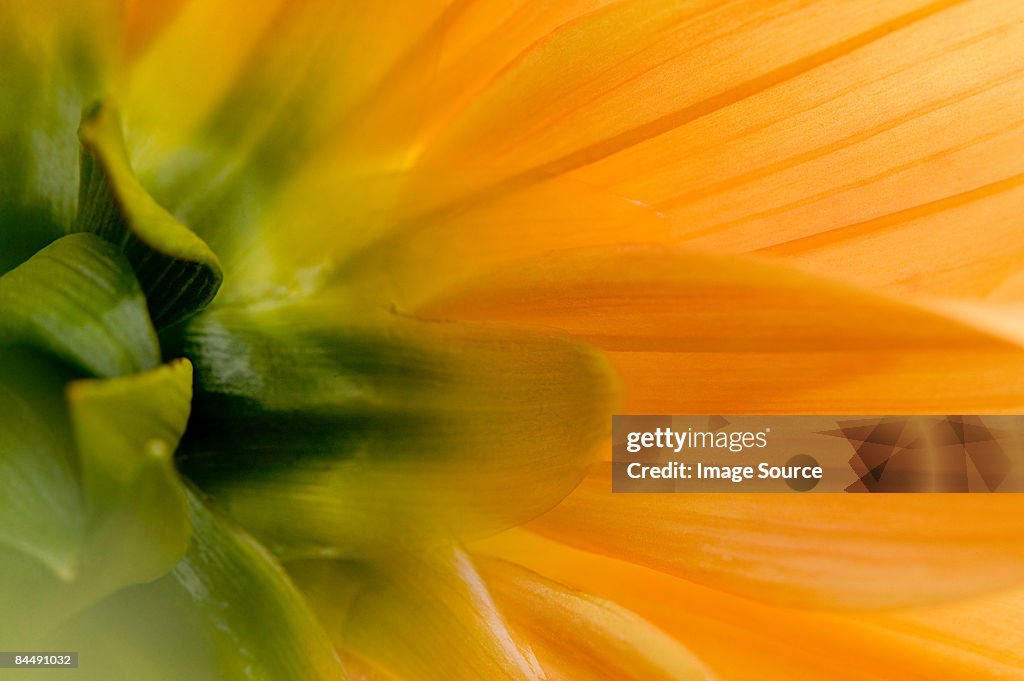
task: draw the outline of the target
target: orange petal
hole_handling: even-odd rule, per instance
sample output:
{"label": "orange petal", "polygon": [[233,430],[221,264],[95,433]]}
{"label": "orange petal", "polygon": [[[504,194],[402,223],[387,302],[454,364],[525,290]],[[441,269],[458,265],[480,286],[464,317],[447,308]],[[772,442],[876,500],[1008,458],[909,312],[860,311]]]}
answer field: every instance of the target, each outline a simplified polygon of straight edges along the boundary
{"label": "orange petal", "polygon": [[1018,540],[1024,530],[1020,500],[1014,495],[822,495],[693,494],[629,495],[612,493],[610,464],[604,463],[565,501],[529,526],[536,531],[574,546],[625,559],[749,598],[777,603],[819,607],[876,608],[947,600],[1024,583],[1024,546]]}
{"label": "orange petal", "polygon": [[[1024,128],[1019,113],[1024,103],[1024,24],[1024,6],[1011,2],[934,3],[904,16],[889,30],[852,50],[843,49],[764,88],[754,88],[707,110],[701,116],[580,171],[581,178],[654,205],[672,218],[677,237],[694,247],[735,252],[759,250],[814,271],[889,290],[981,296],[1017,270],[1024,243],[1012,217],[1022,197]],[[725,61],[753,78],[761,68],[744,61],[760,54],[757,36],[773,28],[761,22],[746,31],[750,45]],[[813,35],[795,41],[799,44],[826,38],[841,47],[844,29],[825,25]],[[792,23],[840,10],[816,4],[792,12]],[[886,3],[883,11],[904,12],[896,3]],[[883,7],[872,2],[864,17]]]}
{"label": "orange petal", "polygon": [[425,305],[425,313],[461,319],[481,319],[559,327],[602,348],[621,351],[700,352],[774,351],[789,352],[919,349],[1010,349],[1011,343],[916,306],[748,258],[713,255],[652,245],[563,252],[490,272]]}
{"label": "orange petal", "polygon": [[795,2],[680,3],[672,0],[634,0],[611,4],[563,25],[508,66],[434,142],[424,162],[445,163],[472,161],[555,174],[572,170],[659,135],[773,85],[796,76],[935,13],[951,3],[879,2],[806,6]]}
{"label": "orange petal", "polygon": [[[807,271],[841,277],[848,282],[901,294],[956,296],[984,298],[997,294],[1020,274],[1024,247],[1016,209],[1024,200],[1024,173],[962,191],[951,188],[952,195],[872,218],[858,221],[760,249],[759,255],[782,260]],[[972,167],[990,167],[987,160],[979,154]],[[1012,141],[998,139],[993,146],[1014,145]],[[806,224],[821,224],[816,218]],[[1020,136],[1018,144],[1024,143],[1024,136]]]}
{"label": "orange petal", "polygon": [[1020,195],[1024,133],[1019,114],[1024,101],[1024,45],[1023,6],[1015,2],[916,1],[843,3],[747,2],[725,3],[636,0],[602,7],[558,27],[513,60],[455,114],[424,151],[422,164],[500,166],[512,177],[535,178],[570,173],[583,180],[652,205],[671,217],[678,237],[704,249],[738,251],[779,248],[776,253],[816,272],[839,272],[854,281],[890,289],[979,295],[1015,271],[1024,242],[1007,217]]}
{"label": "orange petal", "polygon": [[739,597],[621,561],[586,553],[516,530],[488,540],[474,549],[519,563],[570,586],[616,601],[645,617],[688,646],[721,681],[792,681],[906,681],[910,679],[942,679],[950,681],[1002,681],[1024,679],[1024,635],[1018,626],[1022,604],[1019,591],[960,604],[894,614],[866,613],[835,613],[784,608]]}
{"label": "orange petal", "polygon": [[950,660],[954,665],[957,659],[987,659],[999,663],[1008,670],[1016,670],[1015,676],[1008,672],[1006,678],[1024,677],[1024,630],[1019,626],[1024,610],[1024,590],[1019,588],[967,601],[913,610],[884,613],[862,617],[869,624],[891,630],[903,640],[931,640],[940,644],[935,647],[937,661]]}
{"label": "orange petal", "polygon": [[185,4],[185,0],[125,0],[125,20],[124,24],[126,53],[130,58],[143,51],[152,39],[168,26],[174,16],[181,8]]}
{"label": "orange petal", "polygon": [[635,614],[610,601],[574,591],[513,564],[480,556],[475,561],[496,599],[513,626],[521,630],[536,654],[550,681],[677,681],[710,679],[709,674],[690,652],[663,632]]}
{"label": "orange petal", "polygon": [[440,56],[431,95],[433,105],[428,113],[430,130],[442,127],[494,81],[518,58],[563,25],[615,1],[611,0],[565,0],[555,3],[539,3],[526,0],[480,0],[455,4],[450,14],[443,41],[439,44]]}
{"label": "orange petal", "polygon": [[981,323],[977,315],[920,307],[747,258],[708,255],[673,249],[637,248],[558,254],[489,273],[424,305],[422,313],[441,318],[484,319],[561,328],[605,350],[626,381],[627,413],[875,413],[1015,411],[1024,406],[1024,386],[1007,378],[1024,370],[1024,356],[1017,336]]}
{"label": "orange petal", "polygon": [[940,351],[907,349],[899,351],[743,352],[611,352],[608,357],[625,382],[626,400],[622,413],[754,413],[891,414],[914,413],[1017,413],[1024,409],[1024,388],[1014,377],[1024,374],[1024,358],[1020,350]]}

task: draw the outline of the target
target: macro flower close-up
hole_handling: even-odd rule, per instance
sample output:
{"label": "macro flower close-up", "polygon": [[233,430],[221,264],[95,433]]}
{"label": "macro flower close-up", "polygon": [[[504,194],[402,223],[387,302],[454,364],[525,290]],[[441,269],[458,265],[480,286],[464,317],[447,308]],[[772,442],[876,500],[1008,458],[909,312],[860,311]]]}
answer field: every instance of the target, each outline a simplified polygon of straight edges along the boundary
{"label": "macro flower close-up", "polygon": [[[0,0],[0,677],[119,681],[523,681],[1024,680],[1024,502],[1019,494],[967,494],[938,475],[921,494],[613,493],[613,415],[879,415],[1017,415],[1024,400],[1024,2],[995,0]],[[4,655],[75,653],[75,669],[12,669]]]}

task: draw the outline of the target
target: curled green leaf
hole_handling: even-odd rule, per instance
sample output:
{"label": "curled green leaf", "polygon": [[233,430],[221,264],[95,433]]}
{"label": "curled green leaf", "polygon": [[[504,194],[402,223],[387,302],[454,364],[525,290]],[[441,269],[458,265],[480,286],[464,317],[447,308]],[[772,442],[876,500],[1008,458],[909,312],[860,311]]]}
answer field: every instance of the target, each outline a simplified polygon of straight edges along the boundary
{"label": "curled green leaf", "polygon": [[129,161],[118,115],[110,106],[98,104],[88,113],[79,131],[82,146],[77,229],[96,233],[116,244],[124,251],[134,268],[146,297],[155,324],[159,327],[167,326],[190,316],[212,301],[220,286],[223,277],[220,262],[204,241],[157,203],[136,178]]}

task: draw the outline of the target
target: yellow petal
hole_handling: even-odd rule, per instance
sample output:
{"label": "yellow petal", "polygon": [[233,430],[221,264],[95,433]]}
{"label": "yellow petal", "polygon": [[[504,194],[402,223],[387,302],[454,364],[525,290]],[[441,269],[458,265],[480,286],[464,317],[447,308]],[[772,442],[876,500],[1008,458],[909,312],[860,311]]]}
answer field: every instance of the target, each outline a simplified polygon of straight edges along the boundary
{"label": "yellow petal", "polygon": [[625,559],[752,599],[813,607],[875,608],[955,599],[1024,582],[1024,546],[1017,539],[1024,530],[1020,500],[1014,495],[841,495],[675,494],[631,495],[611,493],[611,464],[605,462],[562,503],[529,527],[573,546]]}
{"label": "yellow petal", "polygon": [[[360,229],[351,231],[357,240],[366,232],[362,226],[382,224],[376,239],[361,248],[353,248],[352,235],[336,235],[333,247],[326,245],[324,238],[302,239],[317,248],[322,260],[325,248],[338,254],[335,278],[405,310],[415,311],[452,289],[457,290],[500,267],[517,267],[521,262],[574,248],[600,247],[637,242],[663,242],[669,238],[669,225],[662,217],[647,207],[565,179],[532,185],[519,191],[472,199],[463,194],[475,181],[458,175],[437,175],[426,185],[421,177],[409,178],[410,183],[392,199],[401,209],[389,215],[392,221],[359,220]],[[294,243],[296,238],[282,233],[279,238]]]}
{"label": "yellow petal", "polygon": [[480,557],[475,560],[496,600],[514,627],[524,632],[550,680],[666,681],[702,680],[711,678],[706,669],[681,645],[663,632],[635,614],[610,601],[572,590],[508,562]]}
{"label": "yellow petal", "polygon": [[275,266],[279,255],[263,238],[279,229],[290,234],[338,230],[337,218],[359,212],[335,199],[327,225],[320,213],[315,225],[303,225],[294,204],[281,207],[282,196],[292,185],[323,184],[321,178],[331,177],[331,196],[368,175],[392,173],[404,167],[420,123],[415,111],[423,107],[434,60],[423,45],[432,45],[443,28],[441,0],[408,0],[390,3],[259,0],[254,3],[193,1],[180,8],[143,53],[131,63],[123,108],[128,146],[138,179],[163,207],[204,239],[231,273],[221,299],[262,296],[259,284]]}
{"label": "yellow petal", "polygon": [[952,681],[1000,681],[1024,679],[1024,659],[1018,622],[1020,599],[1013,593],[897,615],[823,612],[784,608],[735,596],[625,562],[578,551],[518,530],[491,539],[473,549],[519,563],[570,586],[616,601],[650,620],[694,651],[720,681],[792,681],[905,681],[909,679],[942,679]]}
{"label": "yellow petal", "polygon": [[[131,64],[126,110],[136,142],[139,175],[173,186],[175,172],[189,167],[204,182],[222,182],[227,175],[282,177],[324,150],[341,153],[332,140],[366,118],[383,115],[382,108],[373,106],[376,97],[386,96],[406,71],[421,75],[434,63],[410,53],[420,40],[429,40],[443,11],[443,3],[432,0],[387,3],[314,1],[297,3],[269,0],[241,3],[234,0],[192,1],[179,9],[144,53]],[[381,129],[391,129],[393,143],[410,141],[396,129],[416,129],[414,114],[406,107],[404,120],[379,121]],[[212,151],[219,158],[203,158]],[[414,94],[422,100],[422,88]],[[215,188],[198,184],[208,192]]]}
{"label": "yellow petal", "polygon": [[358,657],[361,663],[403,679],[423,681],[493,680],[498,681],[538,681],[545,678],[530,650],[514,639],[469,557],[459,550],[444,549],[430,554],[389,556],[387,560],[375,564],[316,561],[292,564],[290,568],[298,584],[306,594],[337,646]]}

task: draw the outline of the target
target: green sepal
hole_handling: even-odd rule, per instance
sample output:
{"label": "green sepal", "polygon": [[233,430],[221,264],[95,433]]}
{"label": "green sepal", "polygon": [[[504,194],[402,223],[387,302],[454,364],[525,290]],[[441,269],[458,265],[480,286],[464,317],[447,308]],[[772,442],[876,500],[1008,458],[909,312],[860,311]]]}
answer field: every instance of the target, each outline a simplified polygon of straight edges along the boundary
{"label": "green sepal", "polygon": [[154,323],[160,328],[185,319],[206,306],[215,297],[223,278],[220,262],[204,241],[157,203],[140,183],[133,172],[124,143],[119,116],[110,106],[98,104],[86,116],[78,132],[81,141],[79,207],[76,229],[93,232],[116,244],[125,252],[135,271],[146,297]]}
{"label": "green sepal", "polygon": [[76,132],[83,111],[107,86],[109,64],[118,51],[119,3],[108,0],[84,2],[40,0],[32,2],[0,2],[0,62],[3,74],[0,80],[0,275],[25,261],[34,253],[67,232],[74,219],[78,181],[78,144]]}
{"label": "green sepal", "polygon": [[71,383],[67,391],[72,430],[80,458],[82,488],[90,524],[90,551],[104,565],[105,577],[118,586],[148,581],[166,574],[184,554],[189,543],[190,529],[184,489],[171,457],[186,427],[190,410],[192,369],[188,360],[177,360],[150,372],[106,380],[81,380]]}
{"label": "green sepal", "polygon": [[0,346],[23,345],[47,351],[91,376],[111,377],[152,369],[159,363],[160,354],[156,335],[150,322],[145,300],[129,264],[114,245],[92,234],[76,234],[63,237],[44,248],[30,259],[0,278]]}
{"label": "green sepal", "polygon": [[346,677],[330,640],[282,567],[257,543],[204,503],[198,491],[188,488],[187,497],[193,536],[187,553],[171,572],[155,582],[127,588],[73,619],[50,637],[47,644],[78,651],[89,663],[78,668],[75,678],[84,681],[179,681],[184,678],[193,681],[342,681]]}
{"label": "green sepal", "polygon": [[[61,582],[71,582],[78,573],[85,523],[74,455],[61,388],[68,377],[62,368],[34,353],[8,348],[0,356],[0,515],[0,546],[25,556],[32,562],[32,570],[44,578]],[[18,610],[5,596],[5,589],[0,589],[0,609],[5,613],[4,618],[17,616]],[[11,583],[3,577],[15,567],[10,560],[0,558],[6,570],[0,570],[0,585]]]}
{"label": "green sepal", "polygon": [[0,638],[32,648],[46,632],[118,590],[163,577],[178,563],[189,545],[190,526],[185,494],[171,457],[188,420],[191,392],[191,367],[185,359],[148,372],[118,378],[72,380],[68,368],[37,352],[13,348],[5,352],[0,363],[0,409],[5,416],[0,428],[0,568]]}

